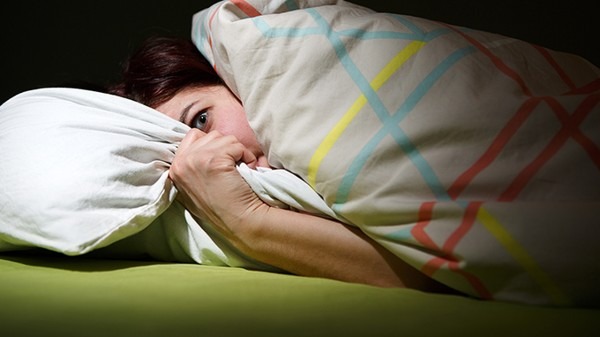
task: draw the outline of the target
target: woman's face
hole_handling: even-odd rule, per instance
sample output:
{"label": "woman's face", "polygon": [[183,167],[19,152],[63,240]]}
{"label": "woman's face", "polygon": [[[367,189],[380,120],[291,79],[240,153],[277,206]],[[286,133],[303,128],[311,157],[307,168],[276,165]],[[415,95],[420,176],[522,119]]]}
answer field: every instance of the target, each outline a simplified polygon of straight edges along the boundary
{"label": "woman's face", "polygon": [[192,87],[182,90],[172,98],[159,106],[155,107],[156,110],[184,123],[191,127],[199,129],[207,134],[210,131],[216,130],[225,135],[233,135],[257,157],[264,157],[262,150],[247,120],[245,112],[240,102],[230,91],[227,87],[220,85],[215,86],[201,87]]}

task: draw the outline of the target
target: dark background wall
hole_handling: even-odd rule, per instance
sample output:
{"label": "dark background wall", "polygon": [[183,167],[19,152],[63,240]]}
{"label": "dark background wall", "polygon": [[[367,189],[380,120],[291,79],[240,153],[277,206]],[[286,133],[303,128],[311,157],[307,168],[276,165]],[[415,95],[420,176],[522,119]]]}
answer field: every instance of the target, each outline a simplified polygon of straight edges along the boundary
{"label": "dark background wall", "polygon": [[[76,80],[103,83],[114,80],[121,62],[141,40],[150,35],[161,34],[189,36],[192,14],[216,2],[205,0],[118,0],[88,1],[45,0],[35,1],[19,0],[3,4],[0,10],[0,103],[22,91],[39,87],[51,86]],[[592,8],[593,2],[586,4],[582,1],[565,1],[507,0],[490,2],[479,0],[417,0],[407,1],[393,0],[383,1],[355,0],[355,2],[377,10],[418,16],[511,36],[558,50],[579,54],[600,66],[599,36],[600,24],[597,10]]]}

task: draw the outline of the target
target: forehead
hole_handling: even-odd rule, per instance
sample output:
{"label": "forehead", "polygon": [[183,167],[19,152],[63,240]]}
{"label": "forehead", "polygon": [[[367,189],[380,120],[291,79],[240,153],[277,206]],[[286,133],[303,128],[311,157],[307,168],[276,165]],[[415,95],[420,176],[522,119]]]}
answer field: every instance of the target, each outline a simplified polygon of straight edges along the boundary
{"label": "forehead", "polygon": [[171,102],[179,102],[193,100],[198,100],[204,97],[211,97],[217,95],[221,92],[222,86],[216,85],[218,86],[199,86],[187,87],[179,91],[169,100],[164,103]]}
{"label": "forehead", "polygon": [[181,116],[195,104],[198,104],[208,100],[212,97],[219,94],[219,86],[197,86],[195,87],[188,87],[178,92],[171,98],[165,102],[155,107],[156,110],[167,115],[168,116],[179,120]]}

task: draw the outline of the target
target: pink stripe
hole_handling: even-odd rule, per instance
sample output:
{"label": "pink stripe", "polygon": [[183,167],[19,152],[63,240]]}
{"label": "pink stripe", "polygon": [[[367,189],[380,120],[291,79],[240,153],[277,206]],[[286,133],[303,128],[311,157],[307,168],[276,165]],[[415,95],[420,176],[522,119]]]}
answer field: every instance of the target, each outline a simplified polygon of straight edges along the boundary
{"label": "pink stripe", "polygon": [[459,264],[456,262],[449,262],[449,269],[458,274],[464,277],[471,286],[473,288],[480,298],[487,300],[492,300],[493,296],[489,290],[487,289],[482,281],[474,275],[460,268]]}
{"label": "pink stripe", "polygon": [[596,78],[596,79],[589,83],[581,87],[574,89],[566,94],[573,95],[586,94],[590,94],[595,92],[600,91],[600,78]]}
{"label": "pink stripe", "polygon": [[[453,251],[463,237],[467,234],[474,224],[478,210],[481,206],[482,202],[472,202],[467,207],[461,224],[458,229],[453,232],[444,244],[442,251],[447,254],[446,257],[435,257],[424,264],[421,270],[424,274],[430,277],[445,264],[447,263],[450,270],[464,277],[481,299],[491,299],[492,295],[478,278],[474,275],[460,268],[459,263],[453,254]],[[421,209],[426,211],[428,206],[433,206],[433,203],[424,203]]]}
{"label": "pink stripe", "polygon": [[469,283],[471,287],[478,296],[483,299],[490,300],[494,298],[490,291],[486,288],[484,284],[479,278],[472,274],[460,268],[459,262],[446,260],[440,257],[436,257],[427,262],[421,269],[421,272],[430,277],[445,264],[447,263],[449,270],[456,273],[460,275]]}
{"label": "pink stripe", "polygon": [[557,73],[564,83],[569,87],[571,91],[576,89],[576,86],[572,80],[567,74],[564,70],[556,61],[548,51],[548,50],[544,48],[537,45],[532,45],[547,61]]}
{"label": "pink stripe", "polygon": [[239,8],[249,17],[254,17],[262,15],[259,11],[246,1],[244,0],[231,0],[231,2],[237,6]]}
{"label": "pink stripe", "polygon": [[[593,163],[600,169],[600,148],[588,137],[584,134],[578,129],[572,130],[572,138],[578,143],[579,143],[582,147],[588,154]],[[551,107],[562,124],[566,124],[570,117],[568,113],[562,105],[552,97],[548,97],[544,99]]]}
{"label": "pink stripe", "polygon": [[532,97],[525,101],[520,108],[504,127],[493,141],[489,147],[479,159],[455,180],[448,190],[448,193],[452,199],[456,200],[470,182],[481,172],[493,162],[509,141],[528,118],[533,110],[539,103],[541,99]]}
{"label": "pink stripe", "polygon": [[501,59],[495,55],[487,48],[477,40],[459,30],[455,27],[450,25],[446,25],[460,35],[482,52],[482,53],[488,57],[498,70],[506,75],[517,83],[525,95],[530,96],[532,95],[530,90],[527,86],[524,81],[517,72],[512,69],[507,65]]}
{"label": "pink stripe", "polygon": [[442,251],[449,255],[453,255],[453,252],[456,246],[459,242],[468,232],[472,227],[474,223],[476,216],[477,212],[481,205],[481,202],[470,202],[465,211],[461,225],[451,234],[444,244]]}
{"label": "pink stripe", "polygon": [[563,127],[559,131],[546,147],[530,164],[526,166],[501,195],[499,201],[509,201],[514,200],[531,179],[547,161],[551,159],[571,136],[579,130],[577,128],[597,103],[600,93],[587,96],[569,119],[563,123]]}
{"label": "pink stripe", "polygon": [[411,229],[411,233],[413,236],[423,247],[435,250],[439,250],[439,247],[437,245],[429,236],[425,231],[425,227],[429,224],[432,217],[433,209],[435,202],[424,202],[421,206],[419,210],[419,219],[416,225]]}

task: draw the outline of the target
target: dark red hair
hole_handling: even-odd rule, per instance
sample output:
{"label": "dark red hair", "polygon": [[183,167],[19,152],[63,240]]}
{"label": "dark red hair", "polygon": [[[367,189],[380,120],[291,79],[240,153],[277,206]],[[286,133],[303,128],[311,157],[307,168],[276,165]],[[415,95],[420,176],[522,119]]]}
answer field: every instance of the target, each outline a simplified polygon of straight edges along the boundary
{"label": "dark red hair", "polygon": [[168,37],[151,37],[143,42],[140,46],[124,63],[121,75],[121,81],[107,90],[111,93],[131,99],[151,107],[155,107],[169,100],[180,91],[189,87],[200,86],[223,85],[222,81],[212,67],[191,41],[187,39]]}

